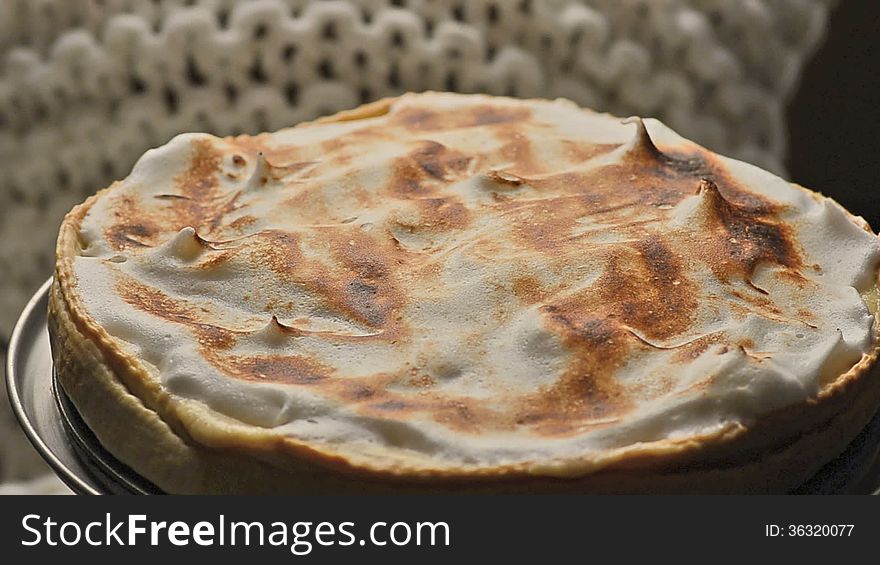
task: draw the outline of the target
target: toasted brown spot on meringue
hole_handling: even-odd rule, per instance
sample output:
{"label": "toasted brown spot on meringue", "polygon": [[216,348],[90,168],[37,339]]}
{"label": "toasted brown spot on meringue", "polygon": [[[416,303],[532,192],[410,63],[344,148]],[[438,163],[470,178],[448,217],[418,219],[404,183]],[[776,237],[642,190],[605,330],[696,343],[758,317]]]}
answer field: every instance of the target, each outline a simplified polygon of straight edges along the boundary
{"label": "toasted brown spot on meringue", "polygon": [[[572,250],[572,231],[578,218],[584,216],[592,206],[590,201],[578,198],[552,198],[542,199],[530,204],[524,205],[516,200],[497,203],[501,207],[507,209],[516,243],[528,250],[544,253],[559,254]],[[556,177],[552,180],[544,178],[537,182],[529,181],[540,190],[545,189],[553,182],[567,182],[564,178]],[[568,182],[577,182],[572,176]]]}
{"label": "toasted brown spot on meringue", "polygon": [[113,212],[113,224],[104,231],[104,236],[113,248],[118,251],[134,247],[152,247],[155,243],[154,239],[162,229],[150,217],[143,213],[141,208],[135,199],[130,196],[124,196],[116,199],[116,206]]}
{"label": "toasted brown spot on meringue", "polygon": [[208,347],[214,349],[230,349],[236,342],[235,335],[229,331],[214,325],[206,324],[193,324],[199,344],[204,347]]}
{"label": "toasted brown spot on meringue", "polygon": [[342,297],[342,301],[350,312],[354,313],[357,318],[373,326],[381,326],[386,320],[390,310],[390,304],[379,293],[378,285],[359,279],[353,279],[345,285]]}
{"label": "toasted brown spot on meringue", "polygon": [[106,238],[116,250],[122,250],[132,247],[150,247],[148,241],[157,233],[158,229],[152,224],[148,222],[143,221],[138,223],[116,225],[104,232]]}
{"label": "toasted brown spot on meringue", "polygon": [[567,368],[553,384],[524,399],[523,406],[515,417],[517,424],[534,426],[536,432],[545,435],[565,435],[585,423],[620,415],[631,407],[631,401],[614,375],[616,368],[625,358],[632,344],[632,339],[619,325],[610,319],[590,314],[576,314],[551,305],[541,308],[552,327],[563,336],[563,342],[570,351],[571,359]]}
{"label": "toasted brown spot on meringue", "polygon": [[414,107],[403,108],[395,113],[391,119],[392,123],[401,125],[411,130],[422,131],[454,129],[525,121],[531,117],[531,110],[526,107],[497,107],[489,105],[478,105],[447,111],[443,111]]}
{"label": "toasted brown spot on meringue", "polygon": [[469,123],[469,125],[490,125],[514,122],[521,122],[527,120],[531,117],[531,110],[525,107],[507,108],[499,107],[488,105],[480,105],[470,108],[464,115],[474,118]]}
{"label": "toasted brown spot on meringue", "polygon": [[697,303],[695,286],[687,278],[677,258],[663,243],[656,239],[650,239],[634,244],[635,249],[622,247],[609,255],[603,271],[596,283],[553,304],[559,312],[568,312],[575,316],[593,316],[600,312],[617,319],[650,338],[665,339],[681,333],[690,326]]}
{"label": "toasted brown spot on meringue", "polygon": [[183,202],[168,205],[167,212],[172,222],[169,228],[174,229],[189,225],[201,231],[208,231],[213,225],[205,226],[209,218],[216,217],[226,212],[228,201],[218,194],[219,181],[218,174],[221,168],[223,154],[210,140],[200,139],[193,142],[189,168],[175,180],[181,195],[187,197]]}
{"label": "toasted brown spot on meringue", "polygon": [[409,385],[418,388],[430,388],[436,385],[437,383],[435,379],[429,375],[423,374],[412,378],[408,381],[407,381]]}
{"label": "toasted brown spot on meringue", "polygon": [[251,247],[253,257],[283,278],[293,277],[304,260],[300,245],[300,235],[275,229],[265,230],[252,237],[253,243]]}
{"label": "toasted brown spot on meringue", "polygon": [[340,395],[343,399],[355,401],[363,401],[374,398],[377,394],[376,388],[374,387],[359,383],[351,383],[349,386],[343,387],[343,393]]}
{"label": "toasted brown spot on meringue", "polygon": [[193,142],[190,165],[187,171],[177,179],[177,183],[183,195],[203,199],[213,195],[212,193],[217,186],[216,174],[222,161],[222,153],[210,140],[202,139]]}
{"label": "toasted brown spot on meringue", "polygon": [[577,163],[588,161],[601,155],[606,154],[618,147],[613,144],[595,144],[578,141],[564,139],[561,140],[563,147],[573,162]]}
{"label": "toasted brown spot on meringue", "polygon": [[[224,138],[224,141],[248,156],[255,156],[259,151],[268,152],[272,136],[268,133],[261,133],[256,135],[245,135],[231,136]],[[282,148],[276,148],[275,151],[278,151]]]}
{"label": "toasted brown spot on meringue", "polygon": [[405,419],[422,414],[447,427],[460,432],[476,434],[487,427],[498,429],[510,428],[504,417],[482,406],[471,398],[451,397],[429,393],[423,396],[414,397],[392,392],[384,391],[380,393],[375,392],[363,399],[369,402],[361,407],[361,411],[374,416],[384,417],[392,413],[396,419]]}
{"label": "toasted brown spot on meringue", "polygon": [[537,277],[529,275],[523,275],[514,278],[512,286],[513,294],[522,301],[527,304],[537,303],[545,298],[547,293],[541,282]]}
{"label": "toasted brown spot on meringue", "polygon": [[229,250],[224,250],[224,251],[212,254],[198,264],[198,268],[200,269],[209,271],[220,267],[229,262],[234,257],[235,253]]}
{"label": "toasted brown spot on meringue", "polygon": [[467,433],[478,433],[483,425],[492,424],[495,415],[484,409],[480,409],[473,401],[458,399],[439,403],[434,409],[435,413],[434,420],[450,428]]}
{"label": "toasted brown spot on meringue", "polygon": [[[712,345],[723,344],[725,337],[723,333],[712,333],[698,338],[676,348],[673,358],[675,362],[682,364],[686,364],[696,359],[708,350]],[[722,353],[727,353],[723,349]]]}
{"label": "toasted brown spot on meringue", "polygon": [[514,125],[508,125],[497,128],[493,133],[501,144],[498,153],[505,162],[513,164],[507,169],[507,173],[525,178],[546,172],[545,165],[538,160],[529,137]]}
{"label": "toasted brown spot on meringue", "polygon": [[332,153],[337,152],[341,149],[345,147],[346,143],[344,139],[336,138],[331,139],[327,140],[321,142],[321,148],[323,153]]}
{"label": "toasted brown spot on meringue", "polygon": [[768,297],[766,292],[754,292],[744,293],[732,288],[727,291],[731,296],[749,304],[759,311],[778,315],[782,313],[780,309],[775,304],[772,299]]}
{"label": "toasted brown spot on meringue", "polygon": [[360,321],[375,327],[386,326],[391,319],[391,314],[401,307],[404,301],[404,295],[398,288],[391,274],[398,263],[391,248],[363,234],[360,230],[351,229],[340,234],[334,234],[328,238],[332,255],[338,261],[339,267],[334,269],[336,284],[327,289],[326,295],[328,299]]}
{"label": "toasted brown spot on meringue", "polygon": [[[617,313],[627,324],[637,328],[650,337],[667,338],[682,332],[691,325],[693,312],[697,309],[697,287],[687,276],[681,261],[659,237],[651,237],[635,244],[643,263],[647,277],[640,285],[625,275],[616,281],[620,286],[618,291],[613,291],[617,296],[619,310]],[[605,296],[609,303],[615,303],[614,296]],[[613,272],[608,276],[613,277],[619,273]]]}
{"label": "toasted brown spot on meringue", "polygon": [[360,230],[349,228],[338,233],[329,233],[325,236],[329,249],[336,260],[344,267],[364,280],[376,281],[388,278],[396,263],[391,250],[380,242],[364,234]]}
{"label": "toasted brown spot on meringue", "polygon": [[802,308],[798,310],[798,315],[804,319],[805,320],[815,320],[815,314],[809,310],[805,309],[806,308]]}
{"label": "toasted brown spot on meringue", "polygon": [[302,252],[301,235],[275,230],[264,231],[251,238],[251,255],[257,261],[266,265],[283,280],[301,286],[333,311],[342,313],[359,323],[376,328],[384,328],[388,334],[392,334],[389,322],[395,321],[391,315],[403,302],[403,295],[389,274],[395,261],[392,249],[363,234],[359,228],[352,226],[343,231],[333,228],[322,229],[322,236],[311,243],[320,246],[333,261],[307,259]]}
{"label": "toasted brown spot on meringue", "polygon": [[389,192],[400,197],[407,197],[423,195],[429,193],[438,185],[438,181],[446,181],[458,176],[466,171],[472,158],[468,157],[457,151],[451,150],[438,142],[426,140],[416,142],[416,148],[405,156],[397,159],[392,165],[392,173],[388,188]]}
{"label": "toasted brown spot on meringue", "polygon": [[544,306],[540,309],[548,318],[550,328],[559,335],[572,356],[568,367],[552,386],[546,388],[520,418],[537,422],[535,426],[550,434],[564,434],[584,423],[615,417],[631,409],[631,398],[615,376],[617,368],[622,364],[632,349],[649,347],[626,328],[635,328],[643,335],[656,339],[669,338],[682,332],[690,326],[696,305],[695,286],[685,277],[680,260],[659,238],[648,238],[610,253],[602,274],[594,284],[568,297]]}
{"label": "toasted brown spot on meringue", "polygon": [[789,227],[774,216],[775,208],[769,202],[741,192],[739,196],[742,203],[734,203],[723,195],[716,183],[708,179],[701,179],[699,195],[707,199],[719,237],[712,263],[718,273],[723,277],[727,274],[720,266],[720,260],[728,261],[726,265],[730,265],[731,261],[738,266],[747,279],[751,277],[756,266],[763,262],[769,262],[796,270],[801,269],[802,263]]}
{"label": "toasted brown spot on meringue", "polygon": [[416,204],[420,211],[420,217],[419,226],[412,226],[432,230],[464,229],[470,224],[470,213],[465,205],[454,197],[449,197],[419,199]]}
{"label": "toasted brown spot on meringue", "polygon": [[234,355],[209,357],[210,361],[219,369],[230,376],[243,380],[295,385],[314,385],[330,377],[333,373],[332,369],[309,357],[298,355],[246,356]]}
{"label": "toasted brown spot on meringue", "polygon": [[406,410],[412,407],[408,403],[398,400],[387,400],[382,402],[370,405],[369,408],[383,412],[396,412]]}
{"label": "toasted brown spot on meringue", "polygon": [[254,215],[247,214],[237,218],[230,223],[228,227],[234,230],[240,231],[251,226],[258,221]]}
{"label": "toasted brown spot on meringue", "polygon": [[204,347],[219,349],[227,349],[232,347],[236,340],[235,332],[218,326],[200,321],[206,316],[184,300],[175,299],[160,291],[128,277],[120,277],[117,281],[115,289],[119,296],[127,303],[142,311],[171,322],[189,327],[196,336],[198,342]]}

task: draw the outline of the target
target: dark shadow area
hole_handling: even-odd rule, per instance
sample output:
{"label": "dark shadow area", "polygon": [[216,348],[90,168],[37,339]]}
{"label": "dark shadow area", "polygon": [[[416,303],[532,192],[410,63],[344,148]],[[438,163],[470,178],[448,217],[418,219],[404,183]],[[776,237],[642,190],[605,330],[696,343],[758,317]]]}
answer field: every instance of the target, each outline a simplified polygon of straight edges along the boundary
{"label": "dark shadow area", "polygon": [[880,4],[874,0],[841,0],[832,15],[825,41],[805,67],[801,85],[788,110],[790,140],[788,164],[790,180],[833,197],[850,210],[868,220],[875,231],[880,229],[880,114],[880,19]]}

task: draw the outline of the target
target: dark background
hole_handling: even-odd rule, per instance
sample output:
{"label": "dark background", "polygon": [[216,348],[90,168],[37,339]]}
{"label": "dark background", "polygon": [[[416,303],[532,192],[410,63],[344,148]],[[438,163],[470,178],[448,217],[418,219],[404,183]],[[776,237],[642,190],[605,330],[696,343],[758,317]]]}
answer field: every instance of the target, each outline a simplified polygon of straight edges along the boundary
{"label": "dark background", "polygon": [[875,231],[880,230],[880,86],[880,3],[876,0],[839,0],[838,6],[832,13],[828,32],[820,48],[807,63],[799,90],[789,105],[788,120],[790,133],[788,167],[790,180],[832,197],[850,210],[868,220]]}

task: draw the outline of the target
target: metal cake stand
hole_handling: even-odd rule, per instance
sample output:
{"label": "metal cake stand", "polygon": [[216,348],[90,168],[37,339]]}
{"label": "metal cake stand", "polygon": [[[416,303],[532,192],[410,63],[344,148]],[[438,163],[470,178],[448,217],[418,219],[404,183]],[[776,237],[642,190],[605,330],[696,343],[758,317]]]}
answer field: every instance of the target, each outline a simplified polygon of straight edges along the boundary
{"label": "metal cake stand", "polygon": [[[161,490],[115,458],[101,446],[55,380],[47,326],[47,306],[51,278],[36,293],[25,307],[13,331],[8,350],[6,382],[14,412],[31,443],[64,482],[75,492],[81,494],[162,494]],[[843,454],[823,467],[817,474],[794,492],[798,494],[880,494],[880,412],[856,438]]]}
{"label": "metal cake stand", "polygon": [[48,291],[51,283],[51,278],[36,293],[25,307],[12,333],[7,358],[6,383],[14,412],[31,443],[64,483],[78,494],[161,494],[160,490],[108,453],[88,428],[55,380],[47,326]]}

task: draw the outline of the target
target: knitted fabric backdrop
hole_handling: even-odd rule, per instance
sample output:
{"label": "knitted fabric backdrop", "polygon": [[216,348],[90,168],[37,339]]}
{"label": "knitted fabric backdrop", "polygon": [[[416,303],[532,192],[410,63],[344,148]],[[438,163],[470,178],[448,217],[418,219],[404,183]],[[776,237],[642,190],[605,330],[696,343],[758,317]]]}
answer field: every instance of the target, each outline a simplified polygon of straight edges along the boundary
{"label": "knitted fabric backdrop", "polygon": [[[224,135],[272,130],[385,96],[426,89],[492,93],[524,97],[567,97],[582,105],[620,115],[653,116],[707,147],[781,173],[786,148],[784,110],[804,60],[821,37],[832,0],[341,0],[310,2],[304,0],[0,0],[0,242],[0,342],[4,343],[25,300],[51,272],[55,231],[67,209],[115,179],[124,177],[140,154],[181,132],[197,130]],[[0,398],[0,480],[25,479],[42,469],[15,429],[4,398]],[[53,490],[58,484],[44,479],[33,488]],[[21,489],[6,485],[0,492]]]}

